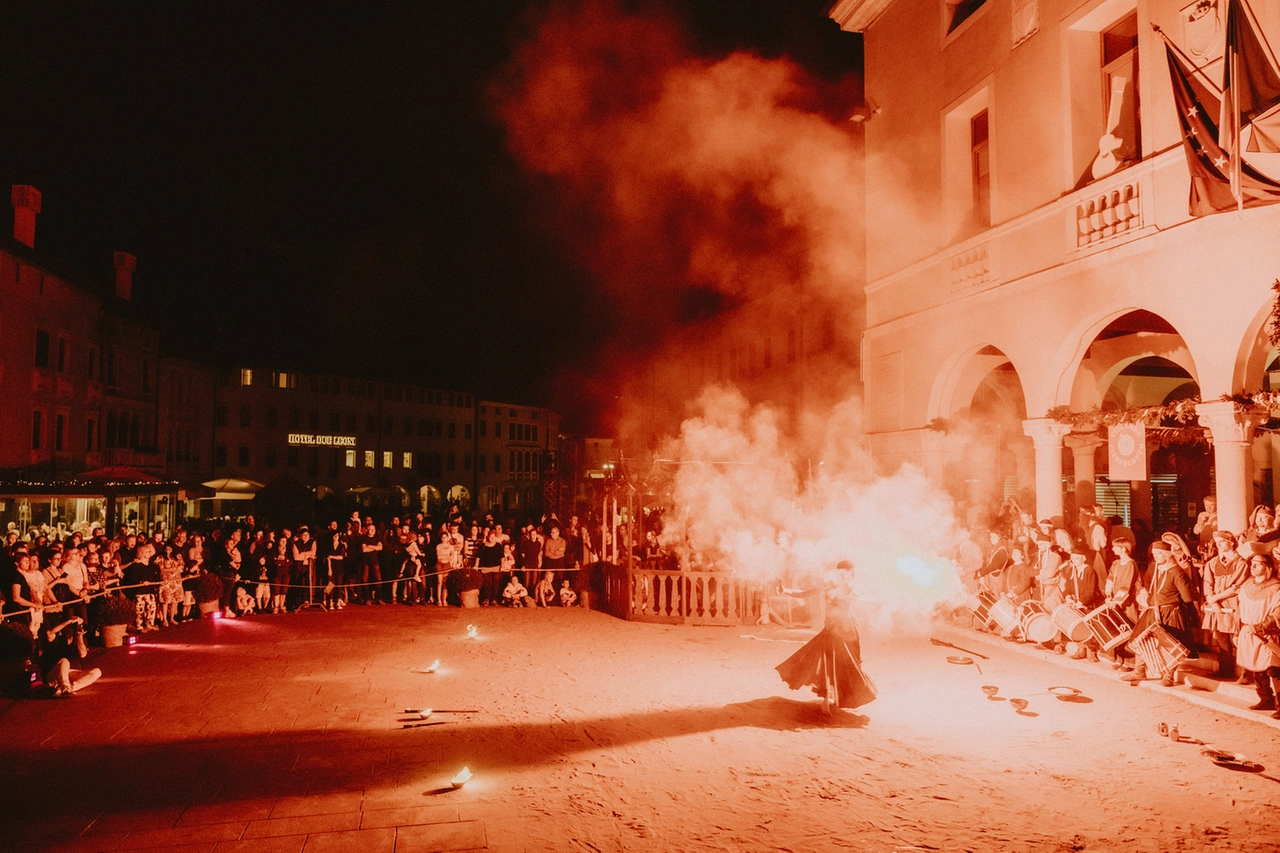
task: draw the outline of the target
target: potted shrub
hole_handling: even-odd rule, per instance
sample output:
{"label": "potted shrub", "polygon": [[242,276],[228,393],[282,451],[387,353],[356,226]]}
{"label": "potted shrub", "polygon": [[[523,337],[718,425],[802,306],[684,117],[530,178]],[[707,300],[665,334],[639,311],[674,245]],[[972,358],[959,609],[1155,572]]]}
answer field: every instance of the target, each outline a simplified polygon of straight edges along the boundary
{"label": "potted shrub", "polygon": [[202,571],[193,581],[193,593],[202,617],[207,617],[220,610],[220,601],[223,591],[223,579],[207,571]]}
{"label": "potted shrub", "polygon": [[120,592],[113,592],[104,597],[97,616],[102,626],[104,645],[109,648],[122,646],[127,627],[136,620],[135,603]]}
{"label": "potted shrub", "polygon": [[457,578],[461,605],[465,608],[479,608],[479,592],[483,582],[483,573],[476,568],[464,568],[453,573]]}

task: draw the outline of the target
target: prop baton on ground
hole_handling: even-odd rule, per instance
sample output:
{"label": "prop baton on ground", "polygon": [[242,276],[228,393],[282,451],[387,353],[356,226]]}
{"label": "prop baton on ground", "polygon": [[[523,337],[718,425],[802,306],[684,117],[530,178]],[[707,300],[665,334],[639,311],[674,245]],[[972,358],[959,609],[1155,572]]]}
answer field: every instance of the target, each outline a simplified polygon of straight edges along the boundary
{"label": "prop baton on ground", "polygon": [[931,637],[930,641],[933,645],[951,648],[985,660],[989,660],[988,656],[978,653],[943,640]]}

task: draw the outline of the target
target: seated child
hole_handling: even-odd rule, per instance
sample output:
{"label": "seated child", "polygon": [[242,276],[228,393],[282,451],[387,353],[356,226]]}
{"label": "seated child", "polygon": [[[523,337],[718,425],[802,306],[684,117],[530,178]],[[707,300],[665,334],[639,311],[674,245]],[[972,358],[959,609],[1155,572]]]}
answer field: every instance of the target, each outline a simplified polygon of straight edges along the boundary
{"label": "seated child", "polygon": [[547,571],[544,576],[538,583],[535,589],[536,604],[539,606],[548,607],[554,603],[555,593],[553,578],[553,572]]}
{"label": "seated child", "polygon": [[503,595],[503,604],[507,606],[533,606],[533,601],[528,595],[528,591],[520,581],[516,573],[512,573],[510,581],[504,590]]}
{"label": "seated child", "polygon": [[236,587],[236,603],[235,608],[238,613],[243,614],[250,614],[255,612],[256,606],[256,598],[248,592],[244,583],[239,583]]}
{"label": "seated child", "polygon": [[578,596],[570,587],[570,580],[563,580],[559,594],[561,606],[570,607],[576,604]]}

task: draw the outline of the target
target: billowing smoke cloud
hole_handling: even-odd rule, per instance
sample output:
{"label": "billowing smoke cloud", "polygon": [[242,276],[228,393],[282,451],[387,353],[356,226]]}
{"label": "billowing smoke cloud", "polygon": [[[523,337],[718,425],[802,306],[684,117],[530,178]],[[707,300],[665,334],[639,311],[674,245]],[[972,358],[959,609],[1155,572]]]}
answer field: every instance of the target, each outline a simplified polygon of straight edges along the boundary
{"label": "billowing smoke cloud", "polygon": [[775,413],[768,406],[750,406],[740,394],[725,388],[710,388],[698,402],[699,415],[685,421],[679,437],[669,442],[658,465],[671,467],[673,511],[667,516],[661,540],[687,564],[717,569],[764,583],[779,581],[798,587],[851,582],[846,573],[832,570],[839,560],[852,560],[857,570],[852,583],[866,614],[901,627],[924,626],[937,603],[954,602],[962,593],[950,560],[958,540],[951,498],[928,482],[919,469],[907,466],[891,476],[874,476],[859,443],[848,438],[860,431],[858,405],[850,401],[830,413],[827,449],[813,466],[797,466],[779,429]]}
{"label": "billowing smoke cloud", "polygon": [[664,341],[678,326],[785,289],[823,303],[858,301],[862,265],[859,151],[846,117],[857,86],[819,83],[791,62],[738,53],[714,61],[692,56],[671,21],[660,17],[624,14],[607,2],[557,5],[540,21],[495,88],[497,108],[518,161],[553,186],[552,227],[617,301],[628,347]]}
{"label": "billowing smoke cloud", "polygon": [[[651,410],[664,408],[693,416],[668,424],[679,436],[660,449],[654,476],[671,484],[663,540],[689,565],[707,565],[753,579],[814,583],[843,558],[858,564],[858,587],[864,600],[882,602],[884,614],[922,615],[957,590],[945,557],[955,548],[952,504],[913,469],[876,479],[863,446],[854,359],[862,326],[863,218],[861,146],[847,117],[860,86],[819,82],[790,61],[739,53],[712,60],[693,56],[670,20],[624,13],[606,1],[556,5],[533,29],[494,92],[514,156],[549,190],[548,229],[569,247],[618,304],[623,325],[605,361],[612,370],[596,387],[612,387],[629,406],[617,413],[624,442],[656,448],[660,432]],[[753,388],[752,377],[798,361],[803,382]],[[709,357],[711,338],[731,341]]]}

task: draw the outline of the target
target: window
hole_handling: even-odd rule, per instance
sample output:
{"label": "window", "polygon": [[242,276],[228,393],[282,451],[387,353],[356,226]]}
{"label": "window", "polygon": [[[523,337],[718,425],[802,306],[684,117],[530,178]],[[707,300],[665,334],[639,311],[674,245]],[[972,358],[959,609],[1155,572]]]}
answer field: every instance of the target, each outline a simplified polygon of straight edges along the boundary
{"label": "window", "polygon": [[363,458],[364,467],[369,468],[373,468],[375,465],[375,451],[367,450],[364,453],[364,460]]}
{"label": "window", "polygon": [[452,439],[456,438],[456,422],[450,422],[448,425],[448,431],[447,429],[448,438]]}
{"label": "window", "polygon": [[345,450],[345,467],[354,468],[356,463],[356,451],[352,449]]}
{"label": "window", "polygon": [[277,464],[277,454],[278,450],[277,446],[272,444],[273,445],[267,445],[264,449],[264,465],[269,468],[275,468]]}
{"label": "window", "polygon": [[970,119],[971,156],[973,208],[976,221],[983,226],[989,226],[991,221],[989,134],[988,112],[983,110]]}
{"label": "window", "polygon": [[66,447],[66,431],[67,415],[59,413],[55,415],[54,434],[54,451],[63,451]]}
{"label": "window", "polygon": [[115,353],[113,349],[109,349],[105,351],[105,361],[106,383],[112,386],[116,385],[116,372]]}
{"label": "window", "polygon": [[319,470],[319,451],[313,448],[310,452],[307,468],[307,477],[317,477]]}
{"label": "window", "polygon": [[151,379],[150,364],[148,360],[144,360],[142,367],[142,390],[144,394],[151,392]]}
{"label": "window", "polygon": [[427,434],[427,422],[423,419],[419,419],[417,423],[417,435],[424,438]]}
{"label": "window", "polygon": [[341,418],[340,414],[336,412],[332,412],[330,416],[330,431],[336,435],[341,429]]}
{"label": "window", "polygon": [[97,423],[95,419],[89,418],[86,422],[86,452],[94,452],[95,448],[95,436]]}
{"label": "window", "polygon": [[471,454],[465,454],[463,463],[464,471],[471,471]]}
{"label": "window", "polygon": [[239,427],[246,428],[251,426],[251,407],[246,405],[240,407],[239,420]]}
{"label": "window", "polygon": [[985,0],[945,0],[945,10],[948,16],[947,33],[954,32],[963,22],[969,18],[980,8],[984,5]]}
{"label": "window", "polygon": [[413,452],[404,452],[402,455],[402,468],[407,469],[411,469],[413,466]]}
{"label": "window", "polygon": [[318,432],[320,427],[320,417],[318,411],[311,410],[308,414],[308,424],[310,429],[314,432]]}
{"label": "window", "polygon": [[464,425],[464,439],[468,439],[468,440],[472,438],[472,424],[468,423]]}
{"label": "window", "polygon": [[96,374],[99,366],[97,356],[97,349],[92,347],[88,349],[87,368],[87,376],[88,380],[93,381],[99,378]]}
{"label": "window", "polygon": [[390,451],[383,451],[382,456],[382,466],[385,470],[393,467],[393,453]]}
{"label": "window", "polygon": [[537,425],[532,425],[532,434],[530,440],[534,442],[538,442],[538,429]]}
{"label": "window", "polygon": [[242,369],[240,372],[240,386],[251,386],[253,382],[253,371],[250,369]]}
{"label": "window", "polygon": [[376,434],[377,430],[377,420],[376,416],[368,415],[365,422],[365,431],[371,434]]}
{"label": "window", "polygon": [[226,467],[227,463],[227,449],[225,445],[217,445],[215,448],[215,466],[222,467]]}
{"label": "window", "polygon": [[58,340],[56,369],[60,373],[66,372],[68,359],[68,341],[65,337],[59,336]]}
{"label": "window", "polygon": [[224,404],[217,405],[216,414],[216,426],[221,427],[227,427],[229,420],[229,407]]}
{"label": "window", "polygon": [[1107,110],[1103,134],[1100,139],[1098,156],[1091,169],[1093,178],[1100,178],[1121,167],[1137,161],[1141,158],[1140,120],[1136,83],[1138,72],[1138,20],[1135,12],[1102,33],[1102,77]]}
{"label": "window", "polygon": [[413,433],[413,419],[405,417],[404,422],[404,429],[403,434],[406,436],[411,436]]}
{"label": "window", "polygon": [[516,429],[517,425],[513,423],[508,423],[508,436],[509,440],[517,440],[517,433]]}
{"label": "window", "polygon": [[[487,436],[487,421],[481,420],[478,422],[479,432],[479,437],[483,438]],[[495,430],[495,435],[500,435],[499,431]]]}
{"label": "window", "polygon": [[300,411],[297,409],[290,409],[288,413],[288,428],[292,430],[298,430],[300,423]]}
{"label": "window", "polygon": [[50,365],[50,334],[46,331],[37,329],[35,343],[35,366],[41,368],[48,368]]}
{"label": "window", "polygon": [[346,428],[348,432],[353,433],[356,431],[357,421],[357,415],[354,413],[348,413],[346,417]]}
{"label": "window", "polygon": [[456,458],[454,453],[449,453],[446,458],[447,460],[447,470],[451,472],[456,469]]}
{"label": "window", "polygon": [[494,473],[501,473],[501,466],[502,460],[501,455],[495,454],[493,458],[493,467]]}
{"label": "window", "polygon": [[393,419],[390,417],[385,417],[383,421],[383,434],[387,435],[391,435],[393,431]]}
{"label": "window", "polygon": [[238,447],[237,460],[237,465],[242,468],[248,467],[250,463],[250,448],[246,445],[242,445]]}
{"label": "window", "polygon": [[278,424],[278,409],[275,407],[269,407],[266,412],[266,426],[270,428],[275,428]]}
{"label": "window", "polygon": [[483,455],[477,455],[477,469],[479,473],[486,473],[487,461],[487,456]]}

